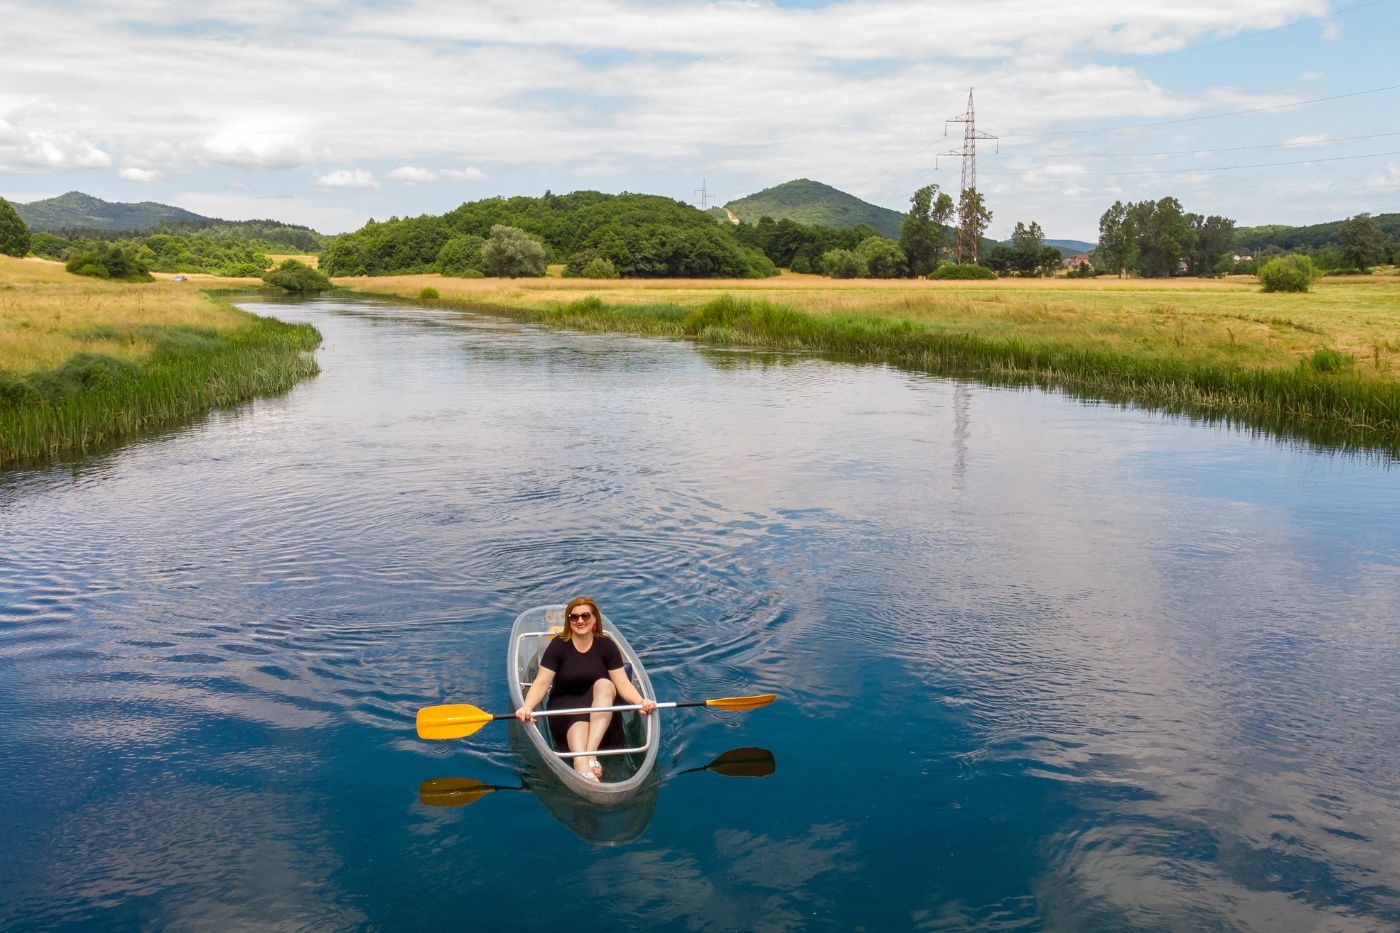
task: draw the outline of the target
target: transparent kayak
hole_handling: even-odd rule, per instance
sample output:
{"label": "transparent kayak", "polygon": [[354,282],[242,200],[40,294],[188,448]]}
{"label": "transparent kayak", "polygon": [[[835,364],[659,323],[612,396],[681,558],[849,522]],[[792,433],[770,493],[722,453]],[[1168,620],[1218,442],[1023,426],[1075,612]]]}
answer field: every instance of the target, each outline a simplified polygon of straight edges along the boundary
{"label": "transparent kayak", "polygon": [[[582,778],[574,769],[567,749],[555,749],[545,717],[537,717],[535,724],[522,726],[521,731],[546,768],[568,789],[587,800],[600,804],[619,804],[627,801],[645,784],[655,765],[661,734],[660,710],[643,717],[635,709],[613,714],[622,717],[624,743],[621,749],[601,749],[596,754],[605,772],[600,783]],[[524,695],[538,672],[540,659],[549,642],[563,627],[563,605],[552,605],[527,610],[519,615],[512,626],[507,654],[508,687],[513,708],[523,705]],[[604,632],[616,643],[624,659],[629,678],[644,698],[656,700],[655,693],[635,651],[612,622],[603,617]]]}

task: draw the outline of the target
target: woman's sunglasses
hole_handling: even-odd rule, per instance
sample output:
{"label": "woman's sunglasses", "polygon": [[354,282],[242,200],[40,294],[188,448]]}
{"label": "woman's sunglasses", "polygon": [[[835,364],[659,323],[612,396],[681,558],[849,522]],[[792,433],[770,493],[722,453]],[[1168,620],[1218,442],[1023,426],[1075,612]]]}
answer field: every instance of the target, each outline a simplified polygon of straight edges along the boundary
{"label": "woman's sunglasses", "polygon": [[568,616],[569,621],[587,621],[593,619],[593,612],[586,610],[585,611],[570,613]]}

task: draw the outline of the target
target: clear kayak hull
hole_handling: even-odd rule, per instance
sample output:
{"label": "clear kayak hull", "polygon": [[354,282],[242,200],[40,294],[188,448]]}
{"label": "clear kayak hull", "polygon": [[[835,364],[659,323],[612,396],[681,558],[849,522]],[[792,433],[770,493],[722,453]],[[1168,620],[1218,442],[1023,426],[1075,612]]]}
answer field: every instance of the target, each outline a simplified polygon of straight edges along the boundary
{"label": "clear kayak hull", "polygon": [[[598,757],[605,770],[602,782],[594,782],[580,776],[573,767],[571,759],[560,756],[554,747],[544,717],[537,718],[535,724],[521,726],[520,731],[544,767],[568,790],[593,803],[615,805],[627,802],[645,785],[655,766],[661,735],[661,716],[658,710],[645,717],[634,711],[621,712],[625,744],[623,753],[600,752]],[[540,658],[555,633],[563,629],[563,605],[530,608],[519,615],[512,626],[507,654],[508,689],[513,707],[522,706],[525,693],[538,672]],[[656,700],[655,692],[638,656],[620,631],[605,617],[603,621],[604,631],[617,645],[627,665],[630,678],[643,697]]]}

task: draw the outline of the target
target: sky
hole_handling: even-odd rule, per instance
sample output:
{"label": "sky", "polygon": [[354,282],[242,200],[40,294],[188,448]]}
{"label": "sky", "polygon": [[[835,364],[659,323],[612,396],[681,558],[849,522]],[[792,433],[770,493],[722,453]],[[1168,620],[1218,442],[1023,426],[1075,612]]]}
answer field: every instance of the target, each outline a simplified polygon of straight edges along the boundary
{"label": "sky", "polygon": [[961,176],[962,122],[971,88],[978,133],[976,179],[994,216],[989,235],[1005,239],[1016,222],[1037,221],[1048,237],[1096,240],[1098,218],[1113,201],[1176,196],[1188,211],[1228,216],[1241,225],[1312,223],[1400,209],[1400,0],[1122,0],[1055,4],[1029,0],[780,2],[623,0],[489,0],[449,3],[426,0],[255,0],[207,6],[167,0],[0,2],[0,196],[22,203],[77,190],[111,201],[157,201],[226,219],[273,218],[335,234],[393,216],[441,214],[470,199],[591,189],[651,193],[699,204],[701,186],[719,204],[797,177],[812,178],[900,212],[920,185],[937,184],[956,196]]}

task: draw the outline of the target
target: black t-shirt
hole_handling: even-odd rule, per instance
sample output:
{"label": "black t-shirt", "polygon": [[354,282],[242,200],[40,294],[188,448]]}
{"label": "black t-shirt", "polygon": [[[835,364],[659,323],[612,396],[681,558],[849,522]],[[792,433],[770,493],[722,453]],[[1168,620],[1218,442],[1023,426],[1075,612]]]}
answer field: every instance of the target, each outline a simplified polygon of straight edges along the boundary
{"label": "black t-shirt", "polygon": [[581,654],[571,640],[567,642],[557,637],[551,640],[541,659],[540,667],[556,672],[551,689],[552,696],[577,696],[590,692],[595,681],[608,678],[610,671],[624,668],[624,661],[618,645],[607,636],[595,636],[589,651]]}

